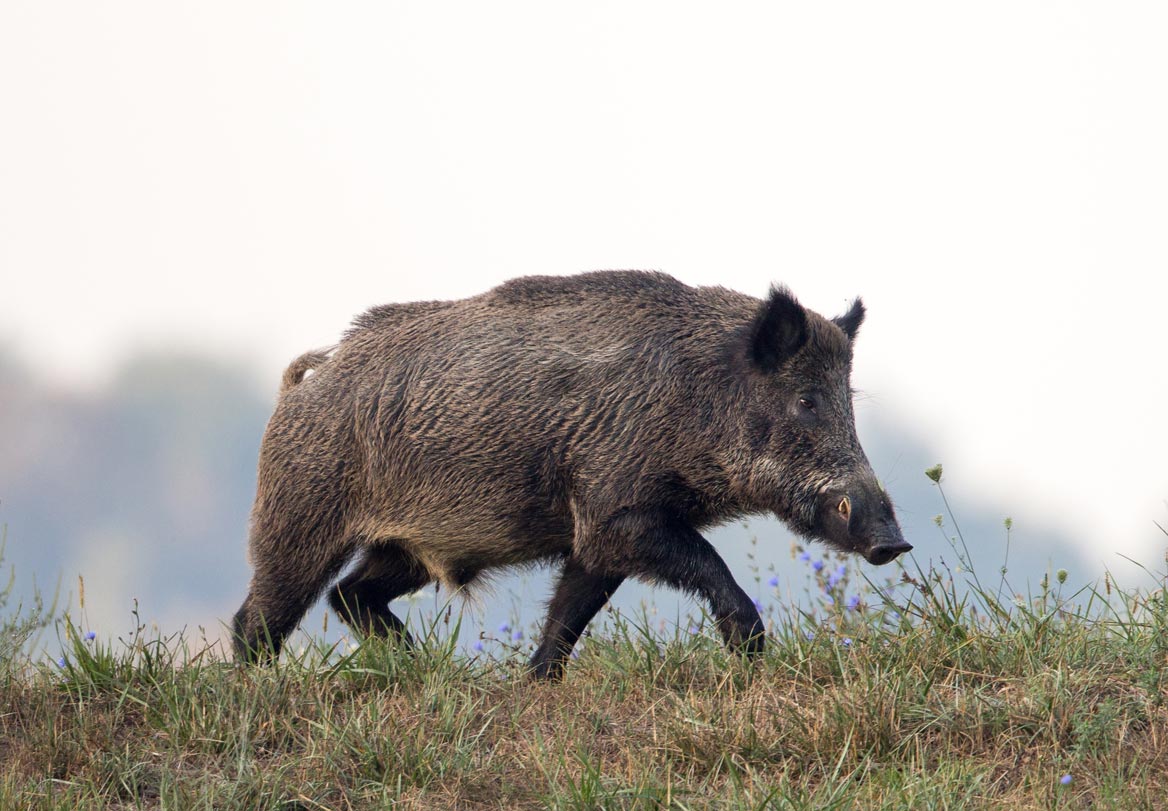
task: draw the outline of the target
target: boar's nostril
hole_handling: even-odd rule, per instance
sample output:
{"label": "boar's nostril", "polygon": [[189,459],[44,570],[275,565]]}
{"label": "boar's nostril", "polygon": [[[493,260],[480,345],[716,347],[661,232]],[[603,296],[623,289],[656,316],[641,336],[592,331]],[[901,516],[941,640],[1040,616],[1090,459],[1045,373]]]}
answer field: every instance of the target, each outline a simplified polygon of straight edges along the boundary
{"label": "boar's nostril", "polygon": [[844,496],[839,503],[837,507],[838,511],[845,520],[850,520],[851,506],[849,497]]}

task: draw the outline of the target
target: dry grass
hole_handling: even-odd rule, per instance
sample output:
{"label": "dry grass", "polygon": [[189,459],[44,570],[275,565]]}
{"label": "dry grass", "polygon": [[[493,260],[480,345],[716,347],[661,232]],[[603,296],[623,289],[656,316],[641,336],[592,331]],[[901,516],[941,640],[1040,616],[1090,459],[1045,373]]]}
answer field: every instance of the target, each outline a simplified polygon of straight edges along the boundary
{"label": "dry grass", "polygon": [[[711,627],[678,629],[668,638],[612,614],[586,639],[562,684],[533,683],[524,676],[521,655],[471,656],[450,636],[432,635],[412,654],[375,641],[347,654],[314,646],[269,668],[238,669],[212,647],[194,650],[180,639],[87,640],[64,620],[65,664],[34,663],[23,651],[39,617],[0,617],[0,808],[5,809],[480,809],[677,809],[1168,808],[1168,605],[1162,576],[1149,591],[1084,590],[1069,596],[1045,577],[1035,597],[1002,599],[969,572],[960,578],[915,567],[889,588],[847,582],[855,575],[826,567],[812,577],[811,588],[834,598],[827,610],[771,617],[771,642],[764,655],[746,662],[724,651]],[[861,593],[866,603],[848,608],[844,593]]]}
{"label": "dry grass", "polygon": [[766,655],[748,663],[728,655],[708,632],[659,640],[616,618],[589,640],[562,685],[536,684],[523,677],[519,659],[469,660],[451,640],[429,642],[415,655],[373,642],[347,656],[316,649],[267,669],[238,669],[207,650],[192,655],[178,639],[109,644],[72,637],[66,668],[9,661],[0,699],[0,808],[352,809],[401,808],[1168,808],[1168,616],[1162,595],[1112,594],[1119,611],[1084,616],[1051,596],[992,621],[946,612],[946,584],[934,582],[933,597],[918,585],[898,605],[911,620],[888,621],[885,610],[871,609],[819,618],[815,639],[806,639],[806,617],[778,626]]}

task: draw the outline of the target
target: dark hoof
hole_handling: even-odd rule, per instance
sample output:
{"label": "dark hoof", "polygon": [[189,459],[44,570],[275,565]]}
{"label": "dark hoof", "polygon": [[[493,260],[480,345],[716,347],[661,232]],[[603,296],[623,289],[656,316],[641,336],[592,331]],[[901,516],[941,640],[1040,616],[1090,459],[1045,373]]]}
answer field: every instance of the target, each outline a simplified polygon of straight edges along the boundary
{"label": "dark hoof", "polygon": [[529,664],[528,671],[528,676],[532,681],[553,682],[558,682],[563,679],[564,671],[564,666],[563,662],[543,662],[534,660]]}
{"label": "dark hoof", "polygon": [[719,625],[726,645],[732,650],[751,656],[761,653],[765,647],[765,627],[757,614],[752,622],[737,622],[728,619]]}

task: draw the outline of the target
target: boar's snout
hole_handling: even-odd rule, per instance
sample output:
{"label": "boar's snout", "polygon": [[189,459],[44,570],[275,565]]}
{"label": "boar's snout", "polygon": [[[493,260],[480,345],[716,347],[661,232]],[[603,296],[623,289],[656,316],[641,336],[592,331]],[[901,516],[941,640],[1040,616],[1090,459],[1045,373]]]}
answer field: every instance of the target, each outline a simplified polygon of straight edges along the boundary
{"label": "boar's snout", "polygon": [[839,548],[860,554],[873,565],[882,565],[911,550],[913,546],[905,541],[888,500],[876,486],[826,490],[821,494],[817,511],[819,530],[826,541]]}
{"label": "boar's snout", "polygon": [[882,565],[891,561],[901,554],[910,551],[914,547],[902,539],[886,543],[881,543],[869,548],[865,554],[865,558],[874,565]]}

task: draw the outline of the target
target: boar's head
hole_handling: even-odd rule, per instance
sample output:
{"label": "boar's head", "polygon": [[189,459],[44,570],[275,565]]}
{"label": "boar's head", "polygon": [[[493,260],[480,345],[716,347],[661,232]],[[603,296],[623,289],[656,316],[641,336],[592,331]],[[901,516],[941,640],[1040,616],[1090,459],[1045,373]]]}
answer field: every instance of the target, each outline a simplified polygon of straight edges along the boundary
{"label": "boar's head", "polygon": [[872,564],[884,564],[912,548],[903,538],[889,498],[877,480],[859,442],[855,427],[850,380],[852,347],[866,311],[858,298],[846,314],[830,320],[803,308],[787,290],[774,287],[745,331],[744,362],[746,489],[752,507],[774,512],[799,535],[824,541],[838,549],[862,555]]}

